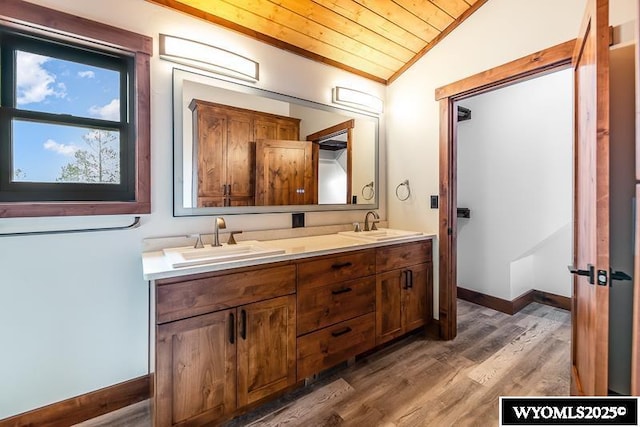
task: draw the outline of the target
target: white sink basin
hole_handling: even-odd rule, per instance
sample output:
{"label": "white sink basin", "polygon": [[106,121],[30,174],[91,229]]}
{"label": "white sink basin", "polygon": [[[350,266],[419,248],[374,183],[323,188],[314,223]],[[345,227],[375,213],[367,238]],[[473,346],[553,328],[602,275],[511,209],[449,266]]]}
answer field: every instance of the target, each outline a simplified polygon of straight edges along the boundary
{"label": "white sink basin", "polygon": [[165,256],[168,260],[170,265],[175,268],[207,264],[227,262],[248,259],[253,259],[265,256],[275,255],[284,253],[285,249],[272,248],[261,245],[257,242],[252,241],[239,243],[235,245],[225,245],[217,247],[206,246],[198,249],[191,247],[169,248],[163,250]]}
{"label": "white sink basin", "polygon": [[350,237],[372,241],[385,241],[400,240],[414,237],[422,235],[424,233],[419,232],[381,228],[381,229],[369,231],[359,231],[361,232],[350,231],[338,232],[338,234]]}

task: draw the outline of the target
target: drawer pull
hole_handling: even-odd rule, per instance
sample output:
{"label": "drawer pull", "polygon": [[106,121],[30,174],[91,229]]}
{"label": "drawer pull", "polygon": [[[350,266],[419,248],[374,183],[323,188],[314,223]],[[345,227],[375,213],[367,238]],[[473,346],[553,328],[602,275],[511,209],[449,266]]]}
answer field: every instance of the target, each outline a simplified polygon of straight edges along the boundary
{"label": "drawer pull", "polygon": [[234,345],[235,339],[235,317],[233,313],[230,313],[229,328],[229,342]]}
{"label": "drawer pull", "polygon": [[247,328],[247,317],[245,309],[241,310],[241,324],[242,322],[241,331],[241,335],[242,339],[246,340]]}
{"label": "drawer pull", "polygon": [[337,337],[348,333],[352,331],[353,330],[349,327],[347,327],[343,329],[338,331],[335,331],[331,333],[333,337]]}
{"label": "drawer pull", "polygon": [[334,295],[336,295],[351,292],[352,290],[352,288],[348,287],[346,288],[345,288],[337,290],[333,290],[332,293]]}
{"label": "drawer pull", "polygon": [[339,269],[352,266],[352,262],[344,262],[342,263],[336,263],[331,266],[332,269]]}

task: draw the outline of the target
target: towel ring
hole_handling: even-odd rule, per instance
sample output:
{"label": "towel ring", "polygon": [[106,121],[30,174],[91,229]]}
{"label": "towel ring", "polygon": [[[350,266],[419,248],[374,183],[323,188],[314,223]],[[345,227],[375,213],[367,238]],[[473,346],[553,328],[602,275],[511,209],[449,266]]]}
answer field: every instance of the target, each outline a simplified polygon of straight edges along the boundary
{"label": "towel ring", "polygon": [[364,200],[371,200],[375,196],[374,183],[372,180],[369,184],[364,185],[361,191]]}
{"label": "towel ring", "polygon": [[[410,197],[411,193],[411,192],[408,179],[405,179],[404,181],[399,184],[396,188],[396,197],[401,201],[405,201]],[[399,191],[401,187],[406,187],[406,193],[407,193],[405,197],[401,197],[399,193]]]}

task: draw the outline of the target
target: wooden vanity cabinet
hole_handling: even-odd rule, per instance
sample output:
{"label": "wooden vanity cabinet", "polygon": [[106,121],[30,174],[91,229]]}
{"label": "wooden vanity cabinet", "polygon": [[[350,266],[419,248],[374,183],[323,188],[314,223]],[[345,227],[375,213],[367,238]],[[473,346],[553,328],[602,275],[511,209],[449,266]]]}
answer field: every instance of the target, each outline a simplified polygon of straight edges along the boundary
{"label": "wooden vanity cabinet", "polygon": [[156,282],[156,353],[154,426],[208,425],[229,418],[239,409],[296,383],[296,320],[295,265],[285,265],[266,268],[251,268],[233,272],[193,276],[188,279],[166,279]]}
{"label": "wooden vanity cabinet", "polygon": [[297,371],[298,380],[304,379],[375,347],[375,250],[371,249],[332,256],[320,257],[298,264],[297,300],[298,308]]}
{"label": "wooden vanity cabinet", "polygon": [[253,206],[255,202],[255,140],[260,139],[299,139],[300,119],[292,118],[222,105],[201,100],[193,99],[189,106],[193,113],[193,168],[197,179],[193,184],[198,207],[243,206]]}
{"label": "wooden vanity cabinet", "polygon": [[432,250],[431,241],[422,241],[413,243],[378,248],[376,255],[376,346],[384,343],[422,326],[426,325],[432,318],[433,295],[432,272]]}

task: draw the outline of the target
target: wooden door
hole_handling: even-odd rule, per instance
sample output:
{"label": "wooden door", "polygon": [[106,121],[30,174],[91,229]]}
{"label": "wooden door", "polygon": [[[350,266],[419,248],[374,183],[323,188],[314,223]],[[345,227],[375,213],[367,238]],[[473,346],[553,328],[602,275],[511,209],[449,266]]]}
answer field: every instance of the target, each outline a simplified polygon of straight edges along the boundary
{"label": "wooden door", "polygon": [[312,152],[312,143],[308,141],[268,140],[257,140],[256,145],[256,195],[255,199],[256,205],[301,205],[313,203],[313,188],[312,183],[313,175]]}
{"label": "wooden door", "polygon": [[296,379],[296,295],[289,295],[243,306],[238,308],[238,405],[243,406],[257,401],[275,392],[282,390],[295,383]]}
{"label": "wooden door", "polygon": [[572,309],[572,374],[571,393],[581,395],[607,395],[608,389],[609,267],[609,101],[608,0],[588,0],[580,35],[577,40],[573,58],[575,93],[575,152],[574,227],[574,269],[578,269],[581,275],[574,275]]}
{"label": "wooden door", "polygon": [[402,306],[403,289],[406,285],[405,281],[406,279],[405,270],[394,270],[387,272],[378,274],[376,278],[376,346],[401,335],[403,331]]}
{"label": "wooden door", "polygon": [[225,417],[236,409],[236,352],[234,324],[235,309],[217,312],[157,326],[157,334],[155,386],[156,400],[154,407],[154,425],[159,427],[178,425],[203,425]]}
{"label": "wooden door", "polygon": [[227,174],[227,193],[229,200],[228,205],[233,206],[248,206],[253,205],[254,193],[254,183],[255,145],[252,139],[253,131],[251,117],[245,114],[228,114],[227,160],[226,168]]}
{"label": "wooden door", "polygon": [[226,177],[227,173],[226,163],[228,127],[227,116],[213,108],[195,103],[194,108],[194,122],[193,137],[197,142],[194,146],[195,150],[193,154],[194,162],[197,172],[197,186],[198,206],[224,206]]}
{"label": "wooden door", "polygon": [[402,313],[403,315],[403,330],[406,332],[417,328],[426,324],[431,317],[432,306],[431,295],[431,263],[425,263],[410,267],[407,271],[409,281],[404,290],[403,295]]}

